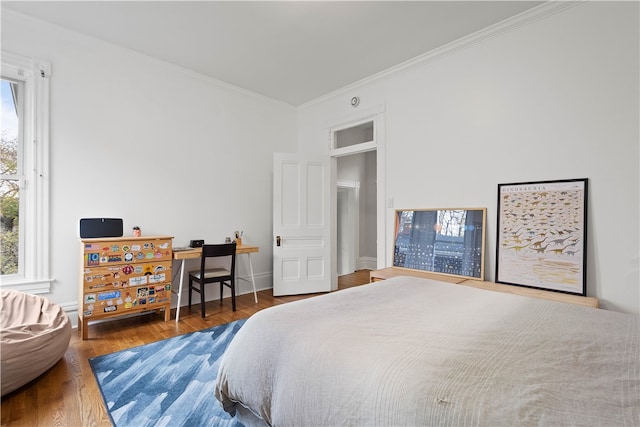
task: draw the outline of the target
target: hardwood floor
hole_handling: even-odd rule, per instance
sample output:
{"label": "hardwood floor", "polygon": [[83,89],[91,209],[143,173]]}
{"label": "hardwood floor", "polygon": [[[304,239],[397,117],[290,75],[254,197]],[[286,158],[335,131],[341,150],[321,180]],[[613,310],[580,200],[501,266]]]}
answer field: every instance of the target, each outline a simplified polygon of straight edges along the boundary
{"label": "hardwood floor", "polygon": [[[318,294],[281,297],[274,297],[271,289],[258,292],[258,304],[254,303],[253,293],[237,296],[237,312],[232,312],[229,299],[225,299],[222,307],[218,301],[207,303],[207,318],[201,318],[198,304],[189,311],[185,306],[181,309],[179,325],[173,320],[164,323],[161,314],[152,314],[125,319],[93,324],[89,327],[89,339],[83,342],[77,330],[73,331],[69,347],[64,357],[51,369],[34,381],[3,397],[0,406],[2,426],[40,426],[47,427],[112,426],[88,360],[89,358],[153,342],[248,317],[262,309],[297,300],[312,297]],[[361,270],[351,274],[339,277],[338,290],[369,283],[369,270]]]}

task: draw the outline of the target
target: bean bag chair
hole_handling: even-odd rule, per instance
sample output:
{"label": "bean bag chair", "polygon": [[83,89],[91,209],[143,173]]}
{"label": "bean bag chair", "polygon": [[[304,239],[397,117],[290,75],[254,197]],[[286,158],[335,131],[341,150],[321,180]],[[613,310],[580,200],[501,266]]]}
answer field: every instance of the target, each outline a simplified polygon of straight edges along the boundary
{"label": "bean bag chair", "polygon": [[53,366],[62,358],[68,347],[71,335],[71,324],[68,317],[61,307],[43,297],[12,290],[0,290],[0,362],[1,392],[2,396],[33,380]]}

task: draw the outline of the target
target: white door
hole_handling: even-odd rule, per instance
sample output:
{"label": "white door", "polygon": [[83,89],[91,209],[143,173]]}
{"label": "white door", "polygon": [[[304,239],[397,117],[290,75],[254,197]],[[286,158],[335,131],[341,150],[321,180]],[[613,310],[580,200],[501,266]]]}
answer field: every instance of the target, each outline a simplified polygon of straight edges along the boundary
{"label": "white door", "polygon": [[329,158],[325,157],[296,154],[274,153],[274,195],[273,228],[274,237],[273,246],[273,291],[275,296],[323,292],[332,291],[331,264],[331,249],[330,192],[331,172]]}

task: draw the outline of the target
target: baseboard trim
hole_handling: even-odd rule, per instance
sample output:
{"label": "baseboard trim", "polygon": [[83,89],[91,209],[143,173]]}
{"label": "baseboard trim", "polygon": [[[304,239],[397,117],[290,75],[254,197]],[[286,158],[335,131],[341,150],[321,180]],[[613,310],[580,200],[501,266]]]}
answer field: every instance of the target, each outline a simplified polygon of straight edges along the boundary
{"label": "baseboard trim", "polygon": [[359,270],[367,269],[368,270],[376,270],[377,268],[377,258],[373,257],[360,257],[356,262],[356,269]]}

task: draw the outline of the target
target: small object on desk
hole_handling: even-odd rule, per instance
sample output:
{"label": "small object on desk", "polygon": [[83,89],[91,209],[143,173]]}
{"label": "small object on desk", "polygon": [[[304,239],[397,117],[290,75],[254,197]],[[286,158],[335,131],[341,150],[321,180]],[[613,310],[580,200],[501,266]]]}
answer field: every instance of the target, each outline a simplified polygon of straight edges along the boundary
{"label": "small object on desk", "polygon": [[192,248],[202,247],[204,244],[204,240],[191,240],[189,246]]}
{"label": "small object on desk", "polygon": [[239,237],[238,236],[235,240],[237,246],[241,246],[242,244],[242,239]]}
{"label": "small object on desk", "polygon": [[140,227],[136,226],[133,227],[133,233],[132,231],[133,237],[140,237],[141,235],[141,231]]}
{"label": "small object on desk", "polygon": [[225,243],[231,243],[231,239],[230,237],[226,237],[225,239]]}

